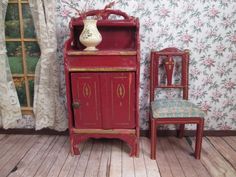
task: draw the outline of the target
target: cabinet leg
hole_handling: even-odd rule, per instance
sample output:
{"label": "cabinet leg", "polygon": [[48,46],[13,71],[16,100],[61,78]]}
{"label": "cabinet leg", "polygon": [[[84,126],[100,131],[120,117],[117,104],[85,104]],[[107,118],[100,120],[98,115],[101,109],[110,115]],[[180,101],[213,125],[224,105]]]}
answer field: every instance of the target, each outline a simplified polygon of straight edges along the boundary
{"label": "cabinet leg", "polygon": [[74,135],[73,136],[72,134],[70,143],[71,149],[71,154],[74,155],[79,155],[80,153],[79,149],[76,143],[76,139]]}
{"label": "cabinet leg", "polygon": [[136,144],[136,157],[139,157],[140,148],[139,147],[139,143],[140,145],[139,139]]}

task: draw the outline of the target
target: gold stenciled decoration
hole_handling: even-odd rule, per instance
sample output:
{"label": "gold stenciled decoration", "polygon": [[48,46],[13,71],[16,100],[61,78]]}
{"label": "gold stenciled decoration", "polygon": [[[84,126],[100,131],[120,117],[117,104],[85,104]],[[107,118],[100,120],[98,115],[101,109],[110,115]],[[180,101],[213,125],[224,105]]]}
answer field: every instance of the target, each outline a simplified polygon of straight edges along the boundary
{"label": "gold stenciled decoration", "polygon": [[84,97],[90,97],[91,95],[91,88],[89,84],[87,83],[86,82],[83,86],[83,93]]}
{"label": "gold stenciled decoration", "polygon": [[118,84],[117,89],[117,96],[121,98],[124,98],[125,94],[125,89],[124,84]]}

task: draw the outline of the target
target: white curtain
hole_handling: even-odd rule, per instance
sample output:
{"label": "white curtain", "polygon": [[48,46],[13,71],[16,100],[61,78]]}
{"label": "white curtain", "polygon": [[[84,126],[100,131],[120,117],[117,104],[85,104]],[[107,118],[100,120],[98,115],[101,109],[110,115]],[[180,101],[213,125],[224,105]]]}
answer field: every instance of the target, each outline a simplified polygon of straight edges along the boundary
{"label": "white curtain", "polygon": [[35,74],[35,86],[33,111],[34,111],[36,122],[36,130],[48,127],[60,131],[64,131],[67,127],[67,123],[65,106],[62,102],[60,97],[59,78],[59,74],[60,70],[56,52],[57,52],[56,24],[56,0],[29,0],[30,7],[32,14],[33,18],[38,41],[41,51],[41,56],[37,64]]}
{"label": "white curtain", "polygon": [[5,19],[8,2],[8,0],[2,0],[0,3],[0,126],[4,128],[5,129],[11,128],[15,128],[17,124],[17,120],[21,119],[22,117],[20,106],[17,94],[14,83],[12,77],[11,72],[8,61],[8,58],[6,54],[5,35]]}

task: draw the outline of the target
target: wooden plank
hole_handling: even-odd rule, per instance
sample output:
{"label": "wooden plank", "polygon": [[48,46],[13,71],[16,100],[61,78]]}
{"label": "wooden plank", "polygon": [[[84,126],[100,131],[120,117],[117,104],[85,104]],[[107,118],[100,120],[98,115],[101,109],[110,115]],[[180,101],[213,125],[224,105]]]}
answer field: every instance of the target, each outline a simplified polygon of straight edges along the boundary
{"label": "wooden plank", "polygon": [[112,142],[113,141],[108,139],[106,140],[102,140],[104,141],[103,144],[104,144],[103,146],[101,159],[100,166],[98,174],[98,177],[105,177],[109,175],[110,166],[111,158]]}
{"label": "wooden plank", "polygon": [[[201,161],[208,170],[211,176],[222,177],[220,176],[234,177],[236,173],[236,172],[233,168],[219,153],[211,144],[206,138],[203,138],[202,148]],[[192,138],[192,146],[194,149],[195,145],[195,138]]]}
{"label": "wooden plank", "polygon": [[34,158],[35,156],[44,144],[45,144],[49,137],[47,136],[39,136],[35,138],[37,139],[37,140],[32,147],[23,158],[17,165],[17,170],[13,172],[8,176],[10,177],[17,177],[22,175],[24,171]]}
{"label": "wooden plank", "polygon": [[217,151],[234,167],[235,170],[236,168],[236,154],[235,150],[232,149],[231,146],[230,146],[220,137],[207,137],[208,139]]}
{"label": "wooden plank", "polygon": [[65,143],[62,147],[56,160],[50,170],[47,176],[50,177],[58,177],[61,170],[66,160],[70,154],[70,144],[69,139],[68,137]]}
{"label": "wooden plank", "polygon": [[122,177],[135,177],[134,162],[134,158],[130,157],[129,154],[130,149],[126,143],[122,143],[122,170],[123,174],[122,172]]}
{"label": "wooden plank", "polygon": [[[86,141],[82,152],[81,153],[80,158],[77,164],[75,169],[77,169],[74,172],[74,176],[77,177],[84,177],[86,170],[88,162],[91,152],[93,145],[93,144],[92,140],[87,140],[89,141]],[[61,177],[63,177],[62,175]]]}
{"label": "wooden plank", "polygon": [[10,137],[9,135],[5,135],[4,138],[3,136],[0,142],[0,148],[1,146],[0,151],[1,154],[1,150],[4,150],[2,149],[5,144],[6,146],[6,143]]}
{"label": "wooden plank", "polygon": [[[7,162],[3,168],[1,168],[0,173],[2,176],[6,176],[11,173],[11,172],[16,166],[19,162],[24,156],[33,145],[34,144],[36,140],[36,136],[22,135],[25,136],[25,141],[24,139],[21,143],[23,144],[19,144],[19,147],[16,147],[16,153],[12,156],[11,157]],[[10,156],[9,154],[8,156]]]}
{"label": "wooden plank", "polygon": [[3,141],[2,140],[0,151],[0,162],[1,164],[1,159],[3,158],[6,153],[10,153],[11,149],[12,150],[14,151],[15,147],[13,146],[17,145],[18,141],[19,143],[23,137],[19,135],[12,135],[8,137],[8,138]]}
{"label": "wooden plank", "polygon": [[147,177],[146,167],[144,162],[144,158],[142,146],[140,150],[139,158],[134,158],[134,165],[135,173],[135,177]]}
{"label": "wooden plank", "polygon": [[162,147],[160,143],[160,139],[162,138],[158,137],[157,140],[157,145],[156,149],[157,151],[157,155],[156,160],[160,171],[161,177],[173,177],[172,172],[171,174],[171,169],[166,156]]}
{"label": "wooden plank", "polygon": [[[52,174],[55,176],[64,177],[68,176],[70,172],[73,173],[74,165],[76,165],[79,158],[79,156],[75,156],[71,155],[69,151],[65,151],[67,152],[64,151],[64,152],[65,157],[63,158],[64,162],[63,162],[62,166],[59,166],[61,167],[57,169],[60,170],[56,172],[57,174],[58,175]],[[70,147],[69,145],[68,147]]]}
{"label": "wooden plank", "polygon": [[109,177],[121,177],[122,175],[122,157],[121,159],[122,152],[121,150],[122,146],[122,142],[119,140],[114,140],[112,146],[111,161],[110,166]]}
{"label": "wooden plank", "polygon": [[7,137],[5,134],[0,134],[0,142]]}
{"label": "wooden plank", "polygon": [[148,138],[144,137],[142,137],[141,139],[140,137],[141,143],[141,149],[143,152],[144,160],[146,168],[147,174],[148,177],[159,177],[161,176],[159,170],[158,165],[157,167],[157,162],[155,160],[151,160],[150,157],[150,140]]}
{"label": "wooden plank", "polygon": [[53,165],[53,164],[56,160],[58,155],[61,155],[57,153],[61,152],[60,151],[65,142],[67,137],[63,136],[59,136],[57,140],[45,158],[46,159],[42,165],[38,168],[37,172],[34,177],[48,176],[46,175],[48,174],[50,170]]}
{"label": "wooden plank", "polygon": [[19,140],[15,142],[9,141],[11,142],[8,142],[11,147],[9,149],[8,148],[6,153],[5,151],[5,153],[1,155],[0,164],[0,174],[2,173],[1,171],[5,165],[11,158],[17,154],[17,153],[25,143],[28,140],[29,136],[23,136],[19,137],[20,136],[14,136],[14,138],[18,137],[18,139]]}
{"label": "wooden plank", "polygon": [[92,177],[97,177],[98,175],[98,173],[100,165],[102,152],[103,144],[102,145],[101,140],[95,140],[94,143],[90,156],[86,170],[85,175],[85,176]]}
{"label": "wooden plank", "polygon": [[[75,155],[69,154],[69,157],[67,157],[68,161],[65,161],[65,164],[67,171],[64,170],[65,174],[67,173],[66,177],[73,177],[76,170],[78,170],[77,165],[79,163],[80,159],[81,156],[79,155]],[[84,147],[84,142],[83,142],[78,145],[80,150],[80,153],[83,153]],[[69,163],[66,162],[70,161],[69,162]]]}
{"label": "wooden plank", "polygon": [[185,177],[183,170],[181,167],[179,162],[174,152],[174,150],[170,143],[169,144],[168,138],[159,138],[160,140],[160,144],[162,148],[171,170],[171,174],[172,173],[174,177],[176,176],[181,177]]}
{"label": "wooden plank", "polygon": [[233,150],[236,151],[236,138],[232,136],[228,136],[226,137],[222,137]]}
{"label": "wooden plank", "polygon": [[[191,154],[193,153],[193,151],[189,151],[185,149],[188,147],[189,147],[189,145],[183,138],[181,139],[173,137],[168,137],[169,141],[173,148],[174,152],[175,153],[178,160],[181,166],[186,177],[196,177],[200,176],[197,173],[197,171],[200,169],[195,169],[193,163],[195,163],[199,161],[195,159]],[[205,177],[205,175],[203,176]]]}
{"label": "wooden plank", "polygon": [[34,176],[37,172],[37,171],[40,167],[46,160],[47,155],[50,151],[51,149],[54,145],[58,138],[58,136],[50,136],[46,142],[40,150],[36,155],[31,162],[26,168],[21,176],[24,177],[29,177]]}
{"label": "wooden plank", "polygon": [[179,145],[180,144],[182,149],[187,152],[188,155],[189,153],[188,159],[189,157],[190,162],[194,168],[196,172],[199,177],[203,176],[206,177],[211,177],[211,176],[206,168],[202,163],[201,160],[196,160],[194,156],[190,156],[190,154],[194,154],[194,152],[190,145],[188,143],[186,139],[183,140],[185,141],[179,141]]}

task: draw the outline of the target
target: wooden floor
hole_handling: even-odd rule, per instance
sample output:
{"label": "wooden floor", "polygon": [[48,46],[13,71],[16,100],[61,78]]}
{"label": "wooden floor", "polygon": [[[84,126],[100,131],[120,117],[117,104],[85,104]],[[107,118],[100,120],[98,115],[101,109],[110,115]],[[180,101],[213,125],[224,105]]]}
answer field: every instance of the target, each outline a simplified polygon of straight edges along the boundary
{"label": "wooden floor", "polygon": [[157,148],[157,161],[150,159],[150,144],[148,138],[142,137],[140,143],[140,154],[139,158],[132,158],[128,156],[129,149],[126,144],[118,140],[90,140],[79,146],[82,152],[80,156],[71,156],[69,152],[69,146],[68,137],[64,136],[30,135],[8,135],[0,134],[0,177],[50,177],[109,177],[185,177],[225,177],[236,177],[236,137],[205,137],[203,143],[202,155],[201,160],[195,160],[192,155],[194,143],[192,143],[192,148],[189,144],[195,139],[186,138],[180,139],[173,137],[163,137],[159,138]]}

